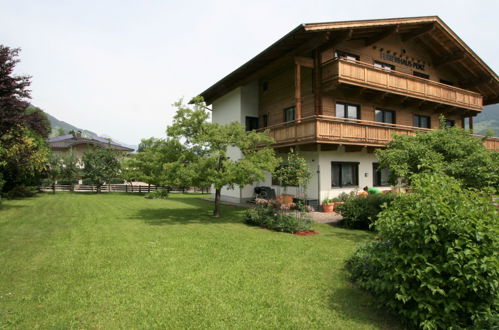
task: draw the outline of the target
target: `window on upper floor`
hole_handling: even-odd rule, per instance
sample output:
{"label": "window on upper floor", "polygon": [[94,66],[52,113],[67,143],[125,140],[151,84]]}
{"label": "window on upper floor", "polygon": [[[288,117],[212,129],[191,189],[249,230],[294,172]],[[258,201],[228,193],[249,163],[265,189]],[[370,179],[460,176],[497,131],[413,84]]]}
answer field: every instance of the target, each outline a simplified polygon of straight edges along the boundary
{"label": "window on upper floor", "polygon": [[345,52],[340,50],[336,50],[334,56],[335,54],[335,58],[340,58],[349,60],[354,61],[359,61],[360,59],[361,58],[357,55]]}
{"label": "window on upper floor", "polygon": [[390,64],[385,63],[377,61],[374,61],[374,67],[388,71],[395,70],[395,66]]}
{"label": "window on upper floor", "polygon": [[361,106],[352,104],[337,102],[336,105],[336,117],[348,118],[353,119],[360,119],[360,107]]}
{"label": "window on upper floor", "polygon": [[395,113],[394,111],[379,109],[375,109],[375,121],[378,122],[386,123],[395,124]]}
{"label": "window on upper floor", "polygon": [[380,164],[378,163],[373,163],[373,186],[390,186],[390,182],[389,181],[391,173],[392,172],[388,169],[384,168],[383,170],[379,168]]}
{"label": "window on upper floor", "polygon": [[453,82],[442,79],[440,79],[440,83],[452,86],[454,86],[454,83]]}
{"label": "window on upper floor", "polygon": [[262,117],[262,122],[263,126],[261,127],[268,127],[268,114],[264,114]]}
{"label": "window on upper floor", "polygon": [[245,127],[246,131],[258,130],[258,118],[256,117],[252,117],[246,116],[245,121]]}
{"label": "window on upper floor", "polygon": [[358,180],[359,182],[358,173],[359,162],[331,162],[332,170],[332,176],[331,174],[332,182],[332,187],[347,187],[358,186]]}
{"label": "window on upper floor", "polygon": [[417,127],[426,128],[431,128],[431,121],[429,116],[419,115],[414,115],[413,120],[413,126]]}
{"label": "window on upper floor", "polygon": [[455,125],[455,121],[453,120],[446,119],[445,122],[445,126],[448,127],[454,127]]}
{"label": "window on upper floor", "polygon": [[428,79],[431,77],[427,74],[422,73],[417,71],[413,71],[413,75],[421,78]]}
{"label": "window on upper floor", "polygon": [[295,107],[293,106],[291,107],[287,107],[289,108],[284,109],[284,122],[290,122],[295,120]]}

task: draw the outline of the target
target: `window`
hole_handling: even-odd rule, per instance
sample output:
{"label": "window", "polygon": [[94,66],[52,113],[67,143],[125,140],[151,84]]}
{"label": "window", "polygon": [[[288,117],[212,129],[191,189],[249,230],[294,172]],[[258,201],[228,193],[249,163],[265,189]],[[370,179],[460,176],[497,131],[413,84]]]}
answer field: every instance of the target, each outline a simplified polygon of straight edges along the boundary
{"label": "window", "polygon": [[431,128],[430,117],[428,116],[418,115],[414,115],[413,120],[413,126],[417,127],[426,128]]}
{"label": "window", "polygon": [[246,116],[245,121],[246,127],[245,125],[246,131],[258,130],[258,118],[256,117],[250,117]]}
{"label": "window", "polygon": [[284,122],[288,122],[296,120],[295,119],[295,106],[284,109]]}
{"label": "window", "polygon": [[429,75],[416,71],[413,71],[413,75],[421,78],[428,79],[430,78]]}
{"label": "window", "polygon": [[446,119],[445,122],[445,126],[448,127],[453,127],[455,126],[455,122],[454,120],[450,120]]}
{"label": "window", "polygon": [[373,186],[390,186],[389,177],[390,179],[391,171],[388,169],[380,169],[379,167],[379,163],[373,163]]}
{"label": "window", "polygon": [[341,51],[342,50],[336,50],[335,53],[335,58],[340,58],[349,60],[354,61],[359,61],[360,59],[361,58],[357,55]]}
{"label": "window", "polygon": [[385,63],[376,61],[374,61],[374,67],[388,71],[395,70],[395,66],[390,64]]}
{"label": "window", "polygon": [[267,127],[268,125],[268,114],[264,114],[262,117],[263,127]]}
{"label": "window", "polygon": [[375,121],[378,122],[395,124],[395,112],[393,111],[387,110],[375,109]]}
{"label": "window", "polygon": [[454,83],[453,82],[442,79],[440,79],[440,83],[452,86],[454,86]]}
{"label": "window", "polygon": [[359,162],[332,162],[332,187],[341,187],[358,186],[358,172]]}
{"label": "window", "polygon": [[360,119],[360,107],[361,106],[357,105],[342,103],[338,103],[337,101],[336,106],[336,117],[348,118],[355,119]]}

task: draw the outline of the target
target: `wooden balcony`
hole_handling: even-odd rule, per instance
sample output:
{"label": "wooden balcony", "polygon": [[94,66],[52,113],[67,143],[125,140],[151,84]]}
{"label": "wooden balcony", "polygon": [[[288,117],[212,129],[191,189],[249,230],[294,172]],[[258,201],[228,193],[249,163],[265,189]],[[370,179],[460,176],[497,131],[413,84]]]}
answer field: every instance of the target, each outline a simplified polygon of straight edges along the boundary
{"label": "wooden balcony", "polygon": [[385,70],[363,62],[340,59],[336,59],[323,64],[322,77],[323,83],[327,89],[328,83],[336,83],[353,85],[361,87],[418,99],[426,101],[444,104],[456,107],[478,111],[482,110],[483,103],[482,96],[477,93],[426,79],[391,70]]}
{"label": "wooden balcony", "polygon": [[[353,145],[373,147],[382,147],[392,140],[392,135],[397,134],[415,135],[419,132],[429,131],[429,129],[401,125],[387,124],[369,121],[324,116],[311,117],[303,118],[300,123],[293,122],[276,125],[267,128],[269,134],[275,141],[275,147],[315,143]],[[499,151],[499,138],[489,138],[483,144],[489,149]],[[482,138],[480,135],[476,138]]]}

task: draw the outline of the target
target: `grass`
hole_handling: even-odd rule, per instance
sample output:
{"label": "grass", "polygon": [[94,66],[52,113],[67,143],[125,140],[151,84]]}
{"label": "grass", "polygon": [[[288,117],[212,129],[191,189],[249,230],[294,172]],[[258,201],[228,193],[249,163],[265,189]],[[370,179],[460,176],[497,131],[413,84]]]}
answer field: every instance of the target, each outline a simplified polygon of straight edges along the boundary
{"label": "grass", "polygon": [[293,329],[316,328],[351,329],[390,329],[398,327],[395,321],[378,309],[373,299],[350,284],[343,269],[343,263],[359,243],[371,237],[370,233],[349,230],[318,224],[314,227],[321,235],[305,237],[275,232],[248,226],[242,222],[243,209],[223,206],[221,218],[215,219],[210,216],[212,205],[194,195],[170,195],[169,200],[146,200],[142,196],[119,194],[58,194],[45,194],[29,199],[4,201],[0,208],[0,328],[201,328],[232,329],[267,328]]}

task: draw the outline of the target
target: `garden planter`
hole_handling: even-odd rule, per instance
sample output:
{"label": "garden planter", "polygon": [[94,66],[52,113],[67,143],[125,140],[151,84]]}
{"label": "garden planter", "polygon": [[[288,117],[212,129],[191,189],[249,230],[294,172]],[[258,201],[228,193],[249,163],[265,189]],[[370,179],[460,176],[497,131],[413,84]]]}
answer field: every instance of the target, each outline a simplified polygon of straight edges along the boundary
{"label": "garden planter", "polygon": [[293,201],[294,195],[288,194],[281,194],[277,196],[278,203],[286,205],[293,203]]}
{"label": "garden planter", "polygon": [[337,206],[341,205],[342,204],[344,203],[342,202],[334,202],[333,205],[333,211],[336,212],[337,212],[336,209],[337,211]]}
{"label": "garden planter", "polygon": [[332,213],[334,209],[334,204],[332,203],[330,204],[322,204],[322,209],[324,213]]}

